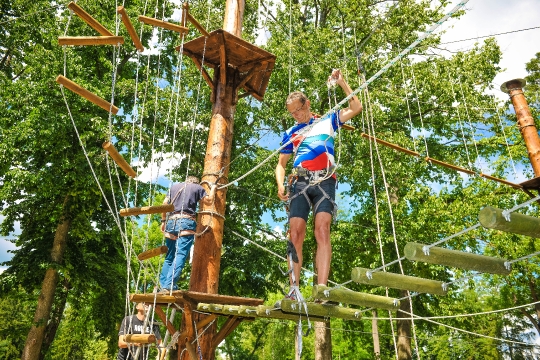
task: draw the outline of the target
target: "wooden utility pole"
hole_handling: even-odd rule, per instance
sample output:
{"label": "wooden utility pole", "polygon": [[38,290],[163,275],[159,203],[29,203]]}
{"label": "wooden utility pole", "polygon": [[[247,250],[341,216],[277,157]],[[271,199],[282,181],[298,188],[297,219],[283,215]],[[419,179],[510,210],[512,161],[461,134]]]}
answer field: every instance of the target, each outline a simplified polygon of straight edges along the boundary
{"label": "wooden utility pole", "polygon": [[[223,61],[224,66],[216,67],[214,73],[214,99],[202,180],[210,182],[218,182],[222,185],[227,182],[233,135],[237,91],[234,81],[238,78],[237,69],[228,66],[227,61]],[[197,233],[201,232],[208,226],[207,231],[197,238],[194,249],[190,282],[190,291],[214,294],[218,294],[219,276],[223,233],[224,217],[226,205],[226,188],[217,191],[214,204],[209,206],[202,204],[198,222]],[[227,0],[224,21],[223,29],[237,37],[241,36],[242,25],[245,0]],[[214,359],[215,348],[219,344],[212,344],[216,333],[216,323],[212,324],[200,337],[198,341],[202,358],[206,360]],[[198,321],[207,316],[193,313],[194,320]],[[190,359],[186,351],[184,359]]]}
{"label": "wooden utility pole", "polygon": [[528,154],[536,179],[534,188],[540,188],[540,138],[528,105],[523,92],[523,86],[524,88],[527,82],[523,79],[515,79],[506,82],[500,86],[502,92],[508,93],[514,107],[517,119],[517,123],[527,148]]}

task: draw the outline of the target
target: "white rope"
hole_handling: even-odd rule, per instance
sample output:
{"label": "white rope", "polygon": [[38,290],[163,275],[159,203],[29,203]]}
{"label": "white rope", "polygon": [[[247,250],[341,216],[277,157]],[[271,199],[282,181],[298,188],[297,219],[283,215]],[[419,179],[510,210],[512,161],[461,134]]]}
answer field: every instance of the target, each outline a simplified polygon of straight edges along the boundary
{"label": "white rope", "polygon": [[514,179],[517,179],[518,176],[514,161],[511,153],[510,148],[506,134],[499,111],[499,109],[495,102],[495,98],[493,98],[494,109],[495,109],[499,122],[500,127],[504,137],[507,150],[512,166],[514,173]]}
{"label": "white rope", "polygon": [[452,81],[450,73],[448,73],[449,80],[451,87],[454,100],[454,103],[456,111],[458,118],[458,122],[462,137],[462,139],[464,146],[468,162],[468,165],[471,170],[472,168],[472,164],[469,153],[467,143],[465,137],[462,121],[459,109],[459,104],[457,100],[454,88],[453,81]]}

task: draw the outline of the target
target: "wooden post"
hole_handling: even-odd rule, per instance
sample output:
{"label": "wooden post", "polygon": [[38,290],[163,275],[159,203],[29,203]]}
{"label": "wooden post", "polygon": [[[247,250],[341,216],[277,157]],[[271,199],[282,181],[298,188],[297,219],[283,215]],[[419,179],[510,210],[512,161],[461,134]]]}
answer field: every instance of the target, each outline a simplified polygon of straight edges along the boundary
{"label": "wooden post", "polygon": [[407,290],[423,293],[428,293],[438,295],[446,295],[447,291],[443,287],[443,282],[427,279],[380,271],[372,272],[368,269],[362,268],[353,268],[351,275],[352,280],[358,283],[387,287],[396,289]]}
{"label": "wooden post", "polygon": [[503,210],[498,209],[490,206],[487,206],[481,210],[478,215],[479,221],[485,228],[494,229],[503,231],[532,237],[536,238],[540,238],[540,218],[525,215],[517,213],[509,213],[509,220],[506,220],[503,214]]}
{"label": "wooden post", "polygon": [[177,32],[181,34],[186,34],[189,30],[189,29],[183,26],[167,22],[157,19],[141,15],[140,14],[138,18],[140,22],[150,25],[163,28],[169,30]]}
{"label": "wooden post", "polygon": [[406,258],[413,261],[419,261],[428,263],[448,266],[462,269],[502,275],[507,275],[511,272],[510,265],[506,266],[506,260],[498,258],[469,253],[437,247],[429,247],[429,254],[424,253],[424,249],[427,245],[411,242],[406,244],[404,250]]}
{"label": "wooden post", "polygon": [[515,79],[506,82],[501,85],[501,91],[509,94],[516,113],[517,123],[527,148],[528,153],[531,164],[536,177],[540,177],[540,138],[528,105],[523,92],[523,88],[526,84],[525,79]]}
{"label": "wooden post", "polygon": [[313,288],[313,297],[316,299],[334,301],[343,303],[389,310],[397,310],[399,307],[399,300],[392,298],[371,294],[356,292],[345,289],[334,289],[326,293],[324,292],[331,288],[321,285],[315,285]]}
{"label": "wooden post", "polygon": [[[221,72],[226,72],[226,83],[216,82],[214,101],[205,157],[203,179],[210,182],[216,182],[219,177],[213,174],[222,174],[221,179],[227,179],[231,154],[234,125],[234,114],[236,109],[235,98],[235,80],[238,70],[229,67],[225,69],[216,67],[213,77],[217,78]],[[202,213],[198,218],[197,233],[202,232],[209,223],[208,231],[204,232],[195,242],[190,280],[190,290],[200,292],[214,294],[218,294],[220,264],[223,233],[224,218],[220,216],[210,216],[214,212],[221,215],[225,215],[226,201],[226,188],[216,192],[214,204],[210,205],[201,204]],[[246,0],[227,0],[224,24],[224,30],[241,38],[243,15]],[[198,338],[203,360],[213,360],[215,356],[213,342],[216,332],[216,324],[214,323]],[[203,320],[207,315],[195,313],[194,317],[197,322]],[[237,21],[231,22],[228,18],[233,18]]]}

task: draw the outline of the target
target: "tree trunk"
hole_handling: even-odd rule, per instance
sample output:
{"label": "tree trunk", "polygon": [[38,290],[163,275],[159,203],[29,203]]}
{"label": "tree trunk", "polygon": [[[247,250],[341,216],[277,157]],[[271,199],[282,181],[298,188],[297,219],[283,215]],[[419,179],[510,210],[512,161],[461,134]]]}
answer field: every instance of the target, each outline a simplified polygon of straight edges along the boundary
{"label": "tree trunk", "polygon": [[49,321],[51,310],[56,288],[58,283],[59,275],[54,265],[60,265],[63,259],[63,255],[67,244],[67,237],[71,221],[70,217],[66,217],[68,204],[71,196],[67,195],[64,201],[61,219],[57,227],[51,252],[51,256],[52,264],[46,272],[39,297],[37,306],[32,326],[28,334],[21,359],[24,360],[38,360],[40,355],[45,333],[46,327]]}
{"label": "tree trunk", "polygon": [[374,353],[375,359],[380,359],[380,346],[378,329],[377,310],[373,309],[375,310],[372,310],[372,318],[373,316],[372,323],[372,332],[374,348]]}
{"label": "tree trunk", "polygon": [[[411,341],[411,320],[397,320],[397,326],[398,340],[397,344],[398,356],[398,360],[412,360]],[[400,309],[408,313],[410,312],[410,298],[406,298],[403,300],[401,300]],[[402,312],[398,311],[397,316],[398,319],[403,318],[409,318],[409,316]],[[401,293],[401,297],[408,296],[407,291],[403,290]]]}
{"label": "tree trunk", "polygon": [[54,339],[61,321],[64,312],[68,294],[69,284],[67,280],[64,280],[64,285],[59,291],[59,296],[56,301],[52,310],[49,322],[47,325],[42,346],[40,353],[39,360],[44,360],[45,356],[47,353]]}
{"label": "tree trunk", "polygon": [[331,339],[330,320],[327,322],[314,322],[315,334],[315,360],[323,360],[332,359],[332,344]]}

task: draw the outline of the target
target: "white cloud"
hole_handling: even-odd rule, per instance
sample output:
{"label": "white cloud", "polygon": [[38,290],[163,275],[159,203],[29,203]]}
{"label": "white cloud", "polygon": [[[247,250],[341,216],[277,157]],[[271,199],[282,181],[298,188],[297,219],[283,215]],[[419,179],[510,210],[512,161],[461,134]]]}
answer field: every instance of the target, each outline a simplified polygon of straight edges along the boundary
{"label": "white cloud", "polygon": [[[151,182],[154,183],[161,177],[168,175],[171,170],[179,166],[182,160],[186,158],[186,154],[175,153],[177,154],[167,153],[164,154],[160,153],[156,153],[153,158],[152,162],[149,164],[140,164],[136,161],[133,166],[138,166],[137,171],[141,173],[137,176],[137,180],[142,182],[149,183]],[[163,159],[160,164],[157,160],[162,158]]]}
{"label": "white cloud", "polygon": [[[535,27],[540,26],[540,0],[532,0],[509,1],[505,0],[485,0],[483,1],[471,1],[466,5],[467,13],[458,19],[449,19],[443,27],[447,31],[442,36],[442,43],[482,36]],[[503,71],[494,78],[495,91],[490,92],[502,100],[507,100],[508,96],[499,89],[500,85],[505,82],[517,78],[523,78],[527,75],[525,64],[531,60],[540,49],[540,43],[538,39],[540,35],[540,29],[531,30],[496,36],[496,40],[500,47],[503,54],[500,64]],[[452,51],[465,50],[472,48],[475,42],[482,43],[484,39],[480,39],[448,44],[442,46]],[[448,8],[455,6],[455,1]]]}

